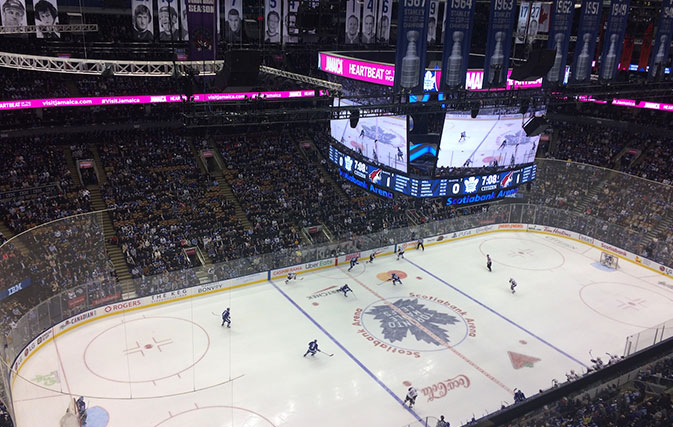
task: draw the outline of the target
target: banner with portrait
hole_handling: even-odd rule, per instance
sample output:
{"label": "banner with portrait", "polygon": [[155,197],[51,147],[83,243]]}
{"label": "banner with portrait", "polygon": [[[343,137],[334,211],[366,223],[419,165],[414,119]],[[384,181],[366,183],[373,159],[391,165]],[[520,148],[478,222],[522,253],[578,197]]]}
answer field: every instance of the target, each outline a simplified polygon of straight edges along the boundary
{"label": "banner with portrait", "polygon": [[362,3],[357,0],[347,0],[346,3],[345,37],[345,44],[360,44],[360,24],[362,12]]}
{"label": "banner with portrait", "polygon": [[17,26],[27,26],[27,17],[25,0],[0,0],[1,7],[0,8],[0,23],[4,26],[14,27]]}
{"label": "banner with portrait", "polygon": [[509,59],[512,46],[512,37],[514,21],[516,14],[515,12],[516,0],[491,0],[489,20],[487,34],[488,34],[485,59],[484,62],[484,76],[482,84],[482,88],[498,88],[506,86],[509,63]]}
{"label": "banner with portrait", "polygon": [[132,10],[132,40],[138,42],[152,42],[154,39],[154,21],[152,0],[131,0]]}
{"label": "banner with portrait", "polygon": [[36,29],[36,38],[53,39],[60,39],[60,33],[56,32],[51,26],[59,24],[58,15],[58,7],[57,0],[37,0],[34,4],[34,13]]}
{"label": "banner with portrait", "polygon": [[437,42],[437,22],[439,6],[439,0],[430,0],[430,5],[428,23],[428,28],[427,41],[429,45],[435,45]]}
{"label": "banner with portrait", "polygon": [[224,16],[225,22],[224,27],[224,41],[227,43],[242,43],[242,31],[243,19],[242,0],[224,0]]}
{"label": "banner with portrait", "polygon": [[372,44],[376,43],[376,0],[364,0],[362,7],[362,18],[361,41],[364,44]]}
{"label": "banner with portrait", "polygon": [[550,70],[545,77],[545,82],[554,85],[562,84],[563,82],[565,71],[574,12],[574,0],[557,0],[553,5],[549,34],[549,38],[547,44],[547,49],[555,50],[555,57],[554,62]]}
{"label": "banner with portrait", "polygon": [[188,13],[187,10],[187,0],[180,0],[180,8],[179,12],[180,16],[180,23],[181,27],[180,30],[181,40],[186,41],[190,40],[189,39]]}
{"label": "banner with portrait", "polygon": [[179,16],[177,8],[177,2],[170,0],[158,0],[158,9],[157,17],[159,32],[159,41],[180,41],[179,20]]}
{"label": "banner with portrait", "polygon": [[280,0],[265,0],[265,21],[264,43],[281,43],[281,18],[282,12]]}
{"label": "banner with portrait", "polygon": [[542,3],[538,2],[533,3],[527,2],[522,2],[520,6],[519,15],[515,37],[515,43],[517,44],[532,43],[539,31],[542,7]]}
{"label": "banner with portrait", "polygon": [[283,43],[299,43],[299,31],[296,25],[298,9],[299,9],[299,0],[284,0],[283,9],[283,21],[282,25],[283,31]]}
{"label": "banner with portrait", "polygon": [[601,22],[602,2],[599,0],[582,0],[582,4],[578,29],[577,40],[575,46],[571,77],[570,82],[575,83],[582,83],[590,81],[591,70],[596,48],[596,38]]}
{"label": "banner with portrait", "polygon": [[599,73],[599,80],[606,81],[612,80],[616,77],[623,47],[629,11],[630,0],[611,0],[609,8],[607,26],[603,34],[602,52]]}
{"label": "banner with portrait", "polygon": [[395,92],[422,93],[425,73],[427,44],[428,18],[430,6],[430,2],[423,0],[404,0],[399,4],[397,24],[397,37],[394,86]]}
{"label": "banner with portrait", "polygon": [[476,0],[449,0],[446,5],[444,26],[444,45],[442,71],[442,81],[440,86],[442,90],[462,88],[465,84],[469,58],[475,10]]}
{"label": "banner with portrait", "polygon": [[216,55],[217,17],[216,0],[186,0],[189,34],[190,60],[214,60]]}
{"label": "banner with portrait", "polygon": [[390,27],[392,15],[392,0],[378,0],[377,5],[377,17],[378,17],[376,30],[377,36],[377,42],[383,44],[388,44],[390,37]]}
{"label": "banner with portrait", "polygon": [[648,76],[649,80],[657,80],[662,78],[664,74],[664,70],[667,63],[670,52],[670,46],[673,34],[673,0],[663,0],[656,33],[654,46],[652,50],[652,54],[649,65]]}

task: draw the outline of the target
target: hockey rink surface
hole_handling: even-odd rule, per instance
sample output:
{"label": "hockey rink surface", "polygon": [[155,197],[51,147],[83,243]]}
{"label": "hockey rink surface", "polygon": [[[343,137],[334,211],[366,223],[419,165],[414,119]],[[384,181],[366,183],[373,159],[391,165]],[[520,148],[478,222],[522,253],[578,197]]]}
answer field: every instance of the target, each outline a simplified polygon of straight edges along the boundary
{"label": "hockey rink surface", "polygon": [[[620,258],[620,268],[614,272],[599,264],[599,250],[568,239],[536,233],[493,233],[426,247],[426,251],[407,250],[406,259],[397,261],[393,255],[379,256],[370,265],[363,260],[349,273],[347,265],[306,273],[288,284],[282,279],[95,320],[55,338],[27,360],[15,381],[13,393],[18,426],[58,426],[67,405],[67,394],[87,396],[89,426],[213,426],[234,427],[271,426],[314,427],[373,426],[401,427],[426,417],[443,415],[455,426],[511,403],[515,387],[529,396],[550,387],[553,378],[562,382],[571,368],[579,373],[591,364],[589,351],[607,361],[607,353],[622,355],[626,337],[671,318],[673,280]],[[409,384],[420,392],[413,410],[402,405]],[[231,307],[232,328],[222,327],[220,313],[227,307]],[[317,339],[322,352],[302,357],[312,339]],[[346,297],[335,290],[346,283],[354,291]],[[396,271],[404,284],[394,286],[387,280]],[[487,252],[493,259],[492,273],[484,266]],[[514,295],[508,285],[510,276],[519,283]]]}

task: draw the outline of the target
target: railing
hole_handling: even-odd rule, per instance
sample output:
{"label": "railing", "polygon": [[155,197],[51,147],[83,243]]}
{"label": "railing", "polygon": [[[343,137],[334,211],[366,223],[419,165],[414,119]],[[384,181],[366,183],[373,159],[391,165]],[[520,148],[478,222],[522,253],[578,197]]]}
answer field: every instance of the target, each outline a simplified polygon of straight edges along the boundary
{"label": "railing", "polygon": [[673,336],[673,319],[670,320],[627,337],[624,352],[625,357],[641,350],[657,344]]}
{"label": "railing", "polygon": [[[16,236],[0,247],[0,258],[5,260],[0,266],[0,283],[4,288],[20,282],[25,277],[35,277],[34,283],[0,304],[0,310],[12,323],[4,323],[0,335],[2,356],[0,398],[6,403],[11,403],[10,379],[21,374],[12,370],[12,365],[27,345],[47,329],[71,317],[99,306],[124,300],[118,285],[107,273],[111,267],[107,262],[100,211],[67,218],[40,226]],[[458,216],[445,220],[355,237],[351,240],[315,246],[288,249],[200,268],[170,273],[134,280],[132,284],[138,296],[157,294],[198,285],[197,272],[202,278],[208,276],[207,270],[213,268],[212,280],[223,280],[282,267],[316,261],[338,255],[376,248],[414,239],[469,230],[483,225],[503,223],[526,223],[561,228],[597,238],[616,247],[638,253],[645,234],[615,224],[592,215],[585,215],[560,208],[527,204],[494,205],[478,214]],[[559,178],[549,171],[558,168],[567,179],[570,168],[575,168],[572,173],[589,174],[591,168],[556,161],[541,169],[539,180],[551,182]],[[52,274],[55,265],[67,262],[67,269],[62,268],[58,275]],[[654,187],[656,197],[661,198],[662,190],[671,191],[667,186]],[[21,253],[23,264],[16,259],[18,246],[26,249],[29,253]],[[12,310],[16,307],[21,316],[18,320],[12,319]],[[539,203],[545,203],[541,196],[533,194]],[[69,289],[60,291],[65,283]],[[12,406],[7,407],[13,416]],[[647,181],[647,188],[654,184]]]}

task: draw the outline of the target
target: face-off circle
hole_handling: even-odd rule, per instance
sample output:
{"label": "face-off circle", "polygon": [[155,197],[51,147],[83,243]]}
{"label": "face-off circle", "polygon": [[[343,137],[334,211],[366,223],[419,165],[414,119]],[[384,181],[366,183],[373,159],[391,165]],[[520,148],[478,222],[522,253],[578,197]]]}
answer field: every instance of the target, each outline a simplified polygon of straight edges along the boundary
{"label": "face-off circle", "polygon": [[[140,383],[153,382],[179,375],[193,367],[204,358],[210,346],[210,340],[206,331],[199,325],[189,320],[172,317],[149,317],[136,319],[117,324],[101,332],[90,341],[85,350],[83,356],[86,367],[93,375],[109,381],[121,383]],[[188,339],[188,343],[183,342]]]}
{"label": "face-off circle", "polygon": [[492,238],[481,242],[479,249],[484,258],[483,262],[486,263],[486,254],[490,254],[494,264],[498,264],[522,270],[537,271],[543,271],[561,267],[565,264],[565,257],[561,252],[554,248],[539,242],[504,237],[506,238]]}
{"label": "face-off circle", "polygon": [[271,427],[277,427],[271,421],[262,415],[244,408],[232,406],[209,406],[205,407],[198,407],[173,415],[169,418],[155,425],[157,427],[207,426],[212,424],[214,419],[222,421],[216,425],[229,427],[242,426]]}

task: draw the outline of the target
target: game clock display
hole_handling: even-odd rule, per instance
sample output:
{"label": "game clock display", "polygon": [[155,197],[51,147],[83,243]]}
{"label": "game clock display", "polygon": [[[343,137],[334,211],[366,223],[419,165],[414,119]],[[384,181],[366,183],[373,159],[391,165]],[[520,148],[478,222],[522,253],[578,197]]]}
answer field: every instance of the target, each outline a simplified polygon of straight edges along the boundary
{"label": "game clock display", "polygon": [[431,197],[460,196],[471,195],[499,190],[515,188],[535,179],[536,168],[534,164],[498,173],[479,175],[472,175],[456,178],[428,179],[417,179],[384,170],[379,167],[356,159],[330,146],[329,156],[331,161],[344,171],[358,178],[387,190],[393,191],[414,197],[433,198]]}

